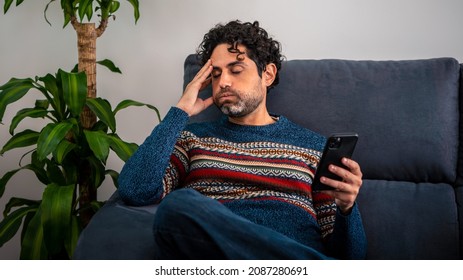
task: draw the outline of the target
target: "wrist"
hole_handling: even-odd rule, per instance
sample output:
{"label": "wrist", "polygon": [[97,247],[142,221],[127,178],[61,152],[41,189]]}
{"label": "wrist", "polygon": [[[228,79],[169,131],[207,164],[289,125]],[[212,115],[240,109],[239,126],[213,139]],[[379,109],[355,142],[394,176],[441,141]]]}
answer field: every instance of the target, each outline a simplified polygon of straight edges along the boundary
{"label": "wrist", "polygon": [[347,216],[351,214],[353,207],[353,205],[345,207],[338,206],[338,210],[342,215]]}
{"label": "wrist", "polygon": [[177,105],[175,107],[181,110],[187,114],[189,117],[190,115],[190,114],[186,108],[184,108],[186,107],[181,105],[183,104],[177,103]]}

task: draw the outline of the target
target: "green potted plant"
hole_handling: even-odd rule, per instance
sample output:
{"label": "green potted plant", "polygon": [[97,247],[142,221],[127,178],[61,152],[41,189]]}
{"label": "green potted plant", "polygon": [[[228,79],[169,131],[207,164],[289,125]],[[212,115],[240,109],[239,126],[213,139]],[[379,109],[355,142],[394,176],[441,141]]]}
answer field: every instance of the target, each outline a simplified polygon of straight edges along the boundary
{"label": "green potted plant", "polygon": [[[44,187],[41,201],[14,197],[9,200],[3,213],[4,218],[0,223],[0,247],[17,234],[22,224],[20,259],[54,259],[71,258],[80,232],[103,203],[97,200],[97,189],[108,174],[114,181],[117,188],[118,171],[106,170],[106,163],[111,149],[124,162],[138,148],[137,144],[124,141],[118,135],[116,129],[116,113],[130,106],[146,106],[156,112],[160,121],[159,111],[153,106],[132,100],[124,100],[113,108],[109,101],[96,96],[96,39],[103,34],[109,20],[120,7],[119,1],[109,0],[61,0],[60,4],[64,15],[64,28],[70,23],[77,32],[79,65],[69,72],[59,69],[55,73],[33,78],[12,78],[5,84],[0,86],[0,122],[2,121],[6,108],[30,92],[38,92],[40,97],[33,106],[19,110],[11,121],[9,129],[12,138],[0,149],[0,154],[19,148],[27,149],[20,161],[20,167],[0,175],[0,199],[9,180],[21,170],[28,170],[33,172]],[[40,118],[49,121],[40,129],[28,129],[17,131],[18,124],[27,118]],[[109,59],[97,62],[115,72],[120,72]],[[139,0],[127,0],[133,5],[135,21],[139,18]],[[98,27],[93,23],[82,23],[91,20],[94,14],[98,14],[100,21]],[[14,0],[4,0],[4,14],[8,11]],[[45,9],[45,16],[49,5],[56,0],[50,0]],[[24,0],[16,0],[16,5],[22,4]]]}

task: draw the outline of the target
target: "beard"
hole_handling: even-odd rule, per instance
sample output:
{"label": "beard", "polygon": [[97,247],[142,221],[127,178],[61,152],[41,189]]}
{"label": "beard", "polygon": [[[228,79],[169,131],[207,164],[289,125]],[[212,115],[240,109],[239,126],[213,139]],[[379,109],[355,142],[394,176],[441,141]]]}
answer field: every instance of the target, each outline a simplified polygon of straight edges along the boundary
{"label": "beard", "polygon": [[[226,115],[230,117],[243,117],[255,111],[257,107],[261,104],[264,98],[262,94],[258,94],[258,91],[246,92],[246,93],[234,90],[229,88],[225,88],[218,93],[214,99],[214,104]],[[225,94],[232,96],[238,100],[232,102],[228,101],[220,103],[220,98]]]}

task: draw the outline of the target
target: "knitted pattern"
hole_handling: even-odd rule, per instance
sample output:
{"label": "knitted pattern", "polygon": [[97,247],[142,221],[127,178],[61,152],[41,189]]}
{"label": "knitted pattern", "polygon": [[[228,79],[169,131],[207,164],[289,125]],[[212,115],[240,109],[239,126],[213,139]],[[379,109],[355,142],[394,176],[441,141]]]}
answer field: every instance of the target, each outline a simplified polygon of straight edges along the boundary
{"label": "knitted pattern", "polygon": [[[235,200],[253,200],[258,201],[272,200],[291,204],[300,208],[317,220],[324,236],[332,231],[336,207],[333,200],[328,196],[312,196],[311,185],[315,170],[321,155],[319,150],[309,149],[291,145],[272,142],[246,142],[240,143],[225,141],[217,137],[199,137],[192,132],[187,130],[182,132],[175,147],[164,183],[164,195],[172,191],[172,182],[180,182],[183,187],[192,188],[207,196],[225,203]],[[314,203],[314,197],[320,200]],[[186,129],[194,129],[193,126]]]}

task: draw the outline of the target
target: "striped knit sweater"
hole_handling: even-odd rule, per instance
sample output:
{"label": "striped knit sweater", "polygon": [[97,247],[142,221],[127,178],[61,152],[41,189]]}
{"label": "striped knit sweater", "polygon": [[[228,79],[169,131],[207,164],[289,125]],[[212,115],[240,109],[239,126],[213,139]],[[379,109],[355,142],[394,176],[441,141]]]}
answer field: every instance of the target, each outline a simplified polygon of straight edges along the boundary
{"label": "striped knit sweater", "polygon": [[363,229],[356,205],[350,215],[344,216],[337,213],[333,198],[320,192],[312,192],[311,184],[325,141],[324,137],[291,122],[281,115],[276,123],[264,126],[244,126],[231,123],[225,116],[216,122],[206,123],[188,124],[188,114],[177,108],[172,108],[161,123],[155,129],[124,166],[119,177],[119,192],[126,202],[135,205],[145,205],[159,202],[164,197],[177,188],[192,188],[207,196],[220,201],[234,212],[258,224],[264,225],[288,236],[323,253],[342,258],[361,258],[364,250]]}

